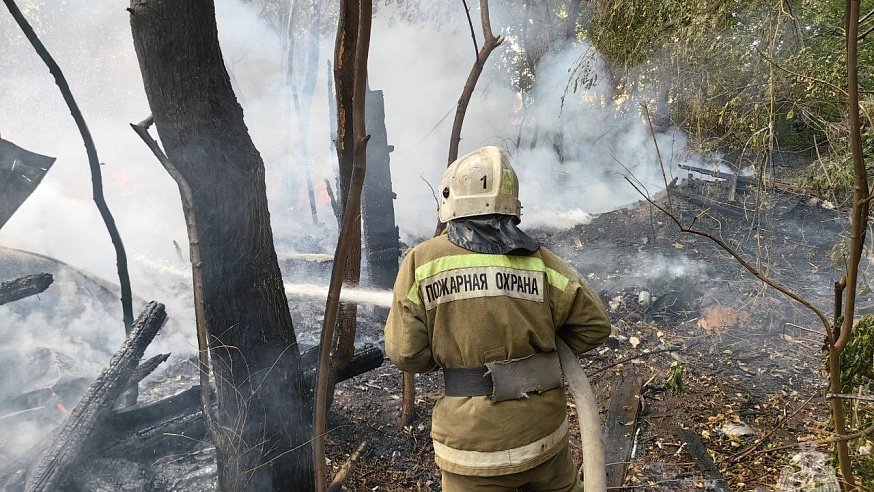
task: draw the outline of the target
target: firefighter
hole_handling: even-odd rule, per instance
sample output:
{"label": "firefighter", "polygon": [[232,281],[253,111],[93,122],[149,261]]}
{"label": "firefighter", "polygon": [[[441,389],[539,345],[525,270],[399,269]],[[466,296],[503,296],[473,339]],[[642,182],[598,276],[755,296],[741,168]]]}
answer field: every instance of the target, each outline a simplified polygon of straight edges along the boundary
{"label": "firefighter", "polygon": [[505,150],[489,145],[458,159],[447,168],[439,188],[438,216],[447,228],[439,235],[408,250],[400,268],[385,329],[385,347],[388,358],[401,370],[414,373],[442,370],[446,390],[433,407],[431,434],[436,462],[442,472],[442,491],[583,491],[582,483],[568,448],[568,427],[566,397],[554,338],[559,335],[577,355],[600,345],[610,335],[610,322],[601,299],[573,268],[518,228],[522,209],[518,197],[518,180]]}

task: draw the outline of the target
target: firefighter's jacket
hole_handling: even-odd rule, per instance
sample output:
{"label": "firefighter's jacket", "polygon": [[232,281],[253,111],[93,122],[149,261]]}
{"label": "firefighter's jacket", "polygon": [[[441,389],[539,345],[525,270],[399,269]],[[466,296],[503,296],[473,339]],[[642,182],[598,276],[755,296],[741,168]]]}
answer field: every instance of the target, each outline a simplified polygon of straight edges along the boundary
{"label": "firefighter's jacket", "polygon": [[[578,355],[600,344],[610,335],[610,322],[602,302],[590,286],[560,258],[544,247],[526,256],[475,253],[454,245],[443,234],[411,248],[402,263],[394,288],[394,298],[385,329],[385,347],[388,358],[402,370],[415,373],[434,371],[440,368],[469,369],[482,367],[487,362],[522,358],[538,352],[554,351],[557,333]],[[433,409],[431,434],[438,466],[447,472],[464,475],[491,476],[510,474],[531,469],[555,455],[567,441],[566,398],[564,387],[532,394],[527,398],[491,403],[487,396],[439,398]]]}

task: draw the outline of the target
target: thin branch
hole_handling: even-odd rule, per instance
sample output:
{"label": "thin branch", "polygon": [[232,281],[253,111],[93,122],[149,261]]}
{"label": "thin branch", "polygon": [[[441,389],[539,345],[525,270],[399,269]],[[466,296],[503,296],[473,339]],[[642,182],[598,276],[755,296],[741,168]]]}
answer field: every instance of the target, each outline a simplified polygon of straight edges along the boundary
{"label": "thin branch", "polygon": [[767,277],[750,264],[735,251],[723,241],[708,233],[694,229],[690,227],[683,226],[675,216],[658,204],[647,195],[640,190],[628,177],[624,177],[644,199],[671,219],[678,227],[681,231],[707,238],[715,243],[719,246],[758,279],[804,306],[811,310],[822,322],[828,334],[832,333],[830,324],[823,313],[815,306],[805,299],[792,292],[786,287],[779,283]]}
{"label": "thin branch", "polygon": [[344,277],[344,268],[352,246],[353,228],[358,222],[360,211],[362,190],[366,171],[366,148],[369,137],[366,133],[365,107],[366,100],[367,66],[371,33],[372,0],[362,0],[360,3],[358,33],[356,40],[355,55],[353,109],[353,134],[355,141],[355,158],[352,172],[348,198],[343,213],[343,222],[339,235],[335,253],[321,336],[313,420],[313,454],[316,491],[326,491],[325,439],[326,405],[329,374],[329,355],[338,315],[339,299]]}
{"label": "thin branch", "polygon": [[776,424],[768,433],[758,439],[752,444],[744,450],[726,458],[726,461],[736,461],[748,455],[772,435],[787,422],[797,415],[801,410],[805,408],[816,395],[813,395],[809,398],[789,415]]}
{"label": "thin branch", "polygon": [[[807,444],[813,444],[816,446],[820,446],[828,444],[847,442],[853,440],[870,435],[870,434],[874,433],[874,425],[870,426],[853,434],[847,434],[832,438],[821,440],[804,442]],[[757,451],[751,454],[757,455],[797,448],[800,443],[795,443]]]}
{"label": "thin branch", "polygon": [[491,30],[489,11],[488,0],[480,0],[481,18],[482,28],[483,26],[484,38],[486,40],[493,39],[492,28]]}
{"label": "thin branch", "polygon": [[861,18],[857,23],[861,26],[863,24],[870,18],[874,15],[874,10],[871,10]]}
{"label": "thin branch", "polygon": [[479,52],[463,88],[461,96],[458,101],[450,139],[449,156],[447,166],[457,159],[462,127],[467,108],[478,80],[483,70],[485,64],[491,52],[503,42],[503,36],[493,37],[489,19],[488,0],[480,0],[481,19],[484,36],[484,43]]}
{"label": "thin branch", "polygon": [[205,298],[202,275],[202,265],[199,239],[199,234],[193,212],[193,192],[188,182],[169,159],[154,139],[149,135],[148,129],[154,122],[153,115],[149,116],[139,123],[130,125],[177,184],[180,192],[189,237],[190,249],[190,261],[192,265],[193,288],[197,339],[198,343],[198,365],[201,390],[201,406],[207,428],[213,434],[217,431],[210,401],[210,385],[209,346],[206,323],[205,306]]}
{"label": "thin branch", "polygon": [[83,139],[91,170],[93,199],[99,211],[107,229],[115,249],[121,294],[121,300],[123,312],[123,322],[126,334],[130,334],[134,319],[132,305],[132,296],[125,249],[120,234],[104,197],[100,164],[95,144],[82,114],[73,96],[68,83],[59,66],[45,47],[29,23],[13,0],[3,0],[15,20],[35,50],[48,68],[60,90]]}
{"label": "thin branch", "polygon": [[867,36],[873,31],[874,31],[874,26],[872,26],[863,33],[859,35],[857,39],[860,42],[864,41]]}
{"label": "thin branch", "polygon": [[678,350],[675,348],[667,348],[653,351],[645,352],[632,356],[625,358],[598,369],[587,375],[590,377],[596,375],[605,371],[611,368],[636,359],[642,358],[661,353],[670,352],[674,352]]}
{"label": "thin branch", "polygon": [[367,444],[366,442],[362,442],[356,450],[341,467],[328,487],[326,492],[341,492],[343,484],[352,468],[353,464],[357,461],[366,448]]}
{"label": "thin branch", "polygon": [[[666,192],[668,191],[668,186],[667,177],[656,136],[653,126],[651,115],[647,104],[642,104],[645,111],[650,132],[655,148],[657,157],[661,170]],[[667,192],[668,208],[673,215],[673,208],[671,194]]]}
{"label": "thin branch", "polygon": [[477,42],[475,34],[475,30],[473,24],[470,14],[470,9],[467,4],[466,0],[462,0],[465,8],[466,14],[468,21],[475,50],[475,57],[478,57],[479,52],[479,48]]}
{"label": "thin branch", "polygon": [[827,399],[839,398],[842,399],[848,399],[874,402],[874,396],[868,396],[848,394],[828,393],[826,396]]}
{"label": "thin branch", "polygon": [[757,51],[762,58],[767,62],[778,69],[798,78],[809,80],[823,85],[842,95],[847,96],[847,90],[843,88],[818,78],[795,72],[781,65],[759,49],[757,47]]}

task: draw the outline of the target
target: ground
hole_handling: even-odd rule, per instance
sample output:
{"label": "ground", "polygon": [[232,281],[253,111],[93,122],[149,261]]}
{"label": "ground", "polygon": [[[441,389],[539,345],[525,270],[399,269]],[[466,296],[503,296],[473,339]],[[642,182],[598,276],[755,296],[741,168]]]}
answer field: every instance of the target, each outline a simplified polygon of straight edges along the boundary
{"label": "ground", "polygon": [[[579,358],[595,389],[601,418],[606,419],[613,393],[623,380],[640,380],[640,409],[636,423],[626,429],[634,438],[622,489],[633,491],[720,490],[713,472],[705,472],[701,461],[709,456],[726,484],[721,490],[749,492],[815,490],[788,483],[800,466],[792,459],[817,457],[804,443],[827,437],[829,426],[825,379],[822,371],[824,328],[818,317],[800,300],[816,307],[825,319],[833,319],[834,283],[838,278],[847,215],[801,192],[773,191],[763,195],[744,189],[731,201],[724,184],[682,181],[671,193],[598,216],[569,230],[532,227],[527,231],[574,266],[590,282],[607,306],[616,333],[603,345]],[[416,376],[416,420],[404,425],[399,424],[402,374],[386,360],[380,367],[339,384],[328,419],[327,452],[332,476],[362,444],[367,445],[343,484],[348,491],[440,491],[440,473],[435,465],[430,437],[430,409],[442,392],[442,381],[437,373]],[[184,444],[185,451],[136,462],[125,456],[95,457],[81,476],[80,490],[121,492],[136,491],[213,491],[216,468],[211,444],[185,435],[166,433],[166,440]],[[174,360],[142,386],[141,401],[163,399],[198,383],[193,359]],[[301,343],[314,343],[325,299],[316,295],[315,300],[291,299],[292,312]],[[358,342],[380,345],[384,312],[366,306],[359,306]],[[863,258],[862,293],[858,301],[858,314],[874,312],[868,281],[870,258]],[[720,240],[753,268],[777,283],[766,286],[712,239]],[[568,402],[574,458],[580,462],[579,434],[573,401]],[[803,468],[829,480],[829,467],[809,462]],[[693,225],[700,234],[685,232],[657,206],[672,212],[682,227]],[[690,435],[701,441],[701,451],[695,456],[695,443]],[[795,293],[796,301],[778,291]]]}
{"label": "ground", "polygon": [[[634,449],[624,481],[625,490],[644,491],[719,490],[718,483],[708,479],[688,451],[692,446],[678,436],[678,429],[690,429],[699,437],[732,491],[813,490],[809,488],[790,488],[792,457],[804,456],[801,442],[823,437],[829,431],[822,366],[824,326],[810,310],[757,279],[709,238],[683,231],[666,215],[644,200],[629,207],[595,217],[590,223],[560,231],[540,230],[528,231],[575,266],[602,296],[617,332],[608,343],[580,358],[599,399],[602,419],[606,417],[611,395],[618,382],[636,372],[643,382]],[[833,208],[801,192],[772,193],[759,203],[751,189],[728,202],[724,185],[691,181],[668,198],[660,195],[655,203],[672,210],[681,223],[712,235],[737,251],[746,262],[820,309],[829,320],[833,315],[833,285],[837,277],[834,251],[847,224]],[[387,362],[378,369],[340,384],[329,420],[328,455],[335,470],[364,442],[367,447],[344,484],[349,491],[440,491],[440,471],[434,464],[429,432],[431,407],[441,393],[442,380],[437,374],[421,374],[416,377],[416,421],[400,426],[401,373]],[[575,458],[580,460],[574,403],[569,402]],[[364,323],[360,329],[378,337],[377,323]],[[858,301],[863,313],[872,302],[864,295]],[[704,196],[717,202],[704,203]]]}

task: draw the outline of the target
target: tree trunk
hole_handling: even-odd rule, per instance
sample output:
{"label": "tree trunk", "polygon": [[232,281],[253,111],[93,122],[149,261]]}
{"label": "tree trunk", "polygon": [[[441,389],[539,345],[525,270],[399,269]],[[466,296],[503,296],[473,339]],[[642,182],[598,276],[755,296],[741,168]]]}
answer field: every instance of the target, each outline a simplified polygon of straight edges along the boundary
{"label": "tree trunk", "polygon": [[311,435],[311,414],[298,365],[299,352],[283,287],[269,222],[263,162],[248,133],[241,109],[233,93],[218,44],[214,2],[190,0],[131,0],[130,14],[134,44],[154,121],[168,157],[193,194],[189,206],[199,234],[189,238],[191,247],[199,249],[200,261],[193,266],[203,283],[203,322],[208,332],[217,403],[215,426],[210,430],[217,449],[219,490],[313,490],[312,461],[307,443]]}
{"label": "tree trunk", "polygon": [[[355,137],[353,133],[353,100],[356,72],[355,59],[357,51],[358,34],[360,22],[360,5],[358,1],[341,1],[335,45],[334,62],[334,75],[336,91],[337,124],[336,145],[338,157],[341,211],[345,211],[348,203],[353,169],[355,161]],[[357,329],[357,304],[344,302],[340,304],[336,340],[331,341],[330,367],[327,393],[328,397],[327,404],[329,409],[338,374],[349,362],[354,352],[354,341]],[[357,215],[348,232],[350,248],[343,266],[344,272],[343,283],[350,285],[358,285],[360,278],[361,252],[361,217]]]}

